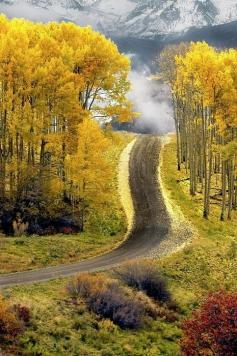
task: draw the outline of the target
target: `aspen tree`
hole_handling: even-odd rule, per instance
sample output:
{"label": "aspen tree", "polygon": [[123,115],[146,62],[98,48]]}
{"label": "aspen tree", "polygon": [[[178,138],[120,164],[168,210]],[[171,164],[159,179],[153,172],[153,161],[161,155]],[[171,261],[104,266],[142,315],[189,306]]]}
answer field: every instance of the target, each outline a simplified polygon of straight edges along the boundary
{"label": "aspen tree", "polygon": [[[170,81],[171,90],[176,99],[175,108],[175,117],[177,138],[178,145],[177,149],[181,164],[184,163],[190,179],[190,194],[195,195],[198,190],[203,193],[203,216],[208,219],[210,212],[210,202],[211,196],[216,189],[220,193],[216,195],[221,198],[221,221],[227,216],[231,220],[233,210],[236,206],[236,157],[237,153],[236,134],[237,124],[236,120],[237,108],[236,102],[237,96],[237,51],[233,50],[219,52],[204,42],[191,43],[186,53],[176,55],[173,63],[172,82]],[[169,51],[164,51],[161,57],[163,62],[170,62]],[[163,75],[166,76],[166,67],[162,64]]]}
{"label": "aspen tree", "polygon": [[[104,133],[92,119],[115,119],[123,121],[129,120],[133,116],[131,103],[126,99],[129,88],[128,74],[130,69],[130,63],[128,58],[120,54],[115,44],[90,28],[84,28],[68,23],[35,24],[28,21],[15,19],[10,21],[4,16],[0,16],[0,207],[2,212],[7,211],[11,213],[15,211],[23,212],[32,219],[42,215],[50,217],[63,214],[63,209],[68,209],[70,215],[75,200],[91,201],[86,194],[78,196],[74,194],[71,201],[71,191],[75,184],[75,179],[88,181],[86,186],[92,186],[91,176],[94,170],[98,174],[93,186],[97,189],[97,181],[107,189],[97,191],[105,193],[108,188],[106,175],[102,173],[109,170],[110,162],[101,160],[100,171],[91,150],[88,160],[91,164],[90,169],[85,171],[83,154],[79,154],[81,144],[90,137],[99,140],[97,148],[98,154],[105,154]],[[77,165],[76,179],[71,177],[69,171],[75,169],[68,166],[69,161],[71,166]],[[73,160],[68,157],[76,157],[77,161]]]}

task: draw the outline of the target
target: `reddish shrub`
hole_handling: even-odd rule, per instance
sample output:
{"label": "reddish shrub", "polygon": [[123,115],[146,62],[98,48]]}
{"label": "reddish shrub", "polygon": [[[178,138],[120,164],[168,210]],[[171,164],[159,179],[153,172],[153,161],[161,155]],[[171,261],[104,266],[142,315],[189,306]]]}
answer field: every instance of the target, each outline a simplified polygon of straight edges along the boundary
{"label": "reddish shrub", "polygon": [[62,229],[62,233],[68,235],[75,233],[74,229],[71,227],[63,227]]}
{"label": "reddish shrub", "polygon": [[15,305],[15,307],[16,313],[20,320],[22,320],[25,324],[29,324],[31,317],[30,311],[28,307],[22,306],[18,304],[19,305]]}
{"label": "reddish shrub", "polygon": [[5,343],[8,342],[13,342],[18,335],[23,332],[24,328],[24,324],[23,323],[18,317],[13,307],[6,301],[0,296],[0,345]]}
{"label": "reddish shrub", "polygon": [[183,325],[184,335],[181,341],[182,354],[187,356],[206,355],[219,355],[232,356],[237,355],[237,293],[218,292],[210,294],[204,302],[200,310],[194,312],[192,318],[189,320],[185,321]]}

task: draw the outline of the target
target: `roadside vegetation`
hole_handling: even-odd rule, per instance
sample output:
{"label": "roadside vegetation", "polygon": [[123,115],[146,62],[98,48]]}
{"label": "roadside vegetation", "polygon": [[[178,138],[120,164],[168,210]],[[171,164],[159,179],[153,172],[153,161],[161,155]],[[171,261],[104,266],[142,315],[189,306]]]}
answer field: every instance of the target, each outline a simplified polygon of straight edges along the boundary
{"label": "roadside vegetation", "polygon": [[111,168],[110,184],[112,189],[109,199],[108,209],[101,210],[97,208],[86,223],[85,232],[71,234],[71,232],[46,236],[39,236],[35,235],[31,236],[12,237],[10,238],[0,234],[0,247],[1,251],[0,268],[0,273],[14,272],[60,264],[64,264],[76,262],[108,251],[114,248],[124,237],[127,227],[126,218],[120,199],[118,183],[118,167],[121,153],[134,136],[130,134],[113,133],[108,131],[106,135],[113,143],[108,152]]}
{"label": "roadside vegetation", "polygon": [[194,196],[190,196],[189,191],[189,186],[188,175],[185,170],[177,171],[176,148],[176,141],[174,135],[168,144],[163,149],[163,164],[161,175],[165,188],[173,202],[179,207],[186,218],[197,230],[198,236],[183,250],[161,260],[158,263],[161,268],[168,279],[172,290],[179,302],[187,308],[191,308],[196,305],[203,296],[209,291],[227,290],[228,291],[237,291],[237,272],[236,268],[237,262],[237,225],[236,212],[233,212],[233,217],[232,221],[221,221],[218,219],[219,209],[214,199],[210,201],[211,206],[209,220],[203,219],[201,212],[203,202],[201,193]]}
{"label": "roadside vegetation", "polygon": [[123,225],[120,233],[118,233],[114,236],[107,234],[91,232],[83,233],[72,235],[58,235],[42,237],[35,237],[31,238],[27,237],[15,238],[11,238],[11,239],[4,237],[0,239],[1,256],[0,265],[0,273],[18,272],[21,271],[46,267],[55,265],[73,263],[98,255],[111,250],[123,239],[125,231],[125,225]]}
{"label": "roadside vegetation", "polygon": [[29,325],[31,317],[29,308],[22,306],[19,304],[14,304],[8,301],[0,295],[0,352],[6,350],[9,354],[13,355],[18,354],[18,342],[21,335],[22,335]]}
{"label": "roadside vegetation", "polygon": [[[145,356],[165,355],[170,356],[182,355],[184,356],[197,355],[199,351],[208,354],[215,350],[214,355],[222,351],[231,356],[235,356],[236,346],[236,337],[237,293],[222,291],[208,294],[207,290],[204,296],[191,305],[187,303],[186,295],[176,297],[169,285],[169,281],[163,274],[155,261],[140,260],[131,262],[109,272],[93,274],[82,274],[66,280],[57,280],[43,284],[8,289],[4,291],[5,298],[0,300],[0,322],[5,323],[9,312],[12,319],[7,328],[0,330],[0,350],[14,350],[15,354],[32,355],[49,355],[118,356],[124,355]],[[1,315],[1,310],[8,312]],[[21,326],[15,330],[15,325]]]}
{"label": "roadside vegetation", "polygon": [[[158,265],[168,279],[171,290],[178,302],[188,313],[195,308],[208,293],[223,291],[237,293],[237,214],[236,197],[237,191],[236,160],[237,156],[236,103],[237,84],[236,79],[236,67],[237,51],[233,50],[218,51],[207,44],[198,42],[189,44],[183,43],[177,46],[169,46],[164,50],[159,59],[160,78],[169,84],[171,90],[176,130],[176,135],[170,136],[170,141],[163,149],[163,165],[161,171],[161,176],[165,190],[173,205],[179,207],[187,221],[187,225],[191,224],[196,232],[193,241],[181,251],[158,261]],[[197,352],[190,349],[189,354]]]}
{"label": "roadside vegetation", "polygon": [[[71,279],[54,281],[39,285],[20,287],[3,291],[5,296],[11,299],[13,303],[20,303],[29,308],[31,312],[31,319],[30,324],[22,336],[18,338],[18,350],[24,354],[37,355],[93,355],[103,356],[126,355],[142,356],[159,355],[178,355],[179,351],[178,341],[181,336],[180,323],[180,310],[167,290],[166,282],[157,269],[156,265],[145,262],[139,267],[135,261],[134,267],[126,265],[117,270],[106,273],[92,274],[83,274]],[[121,273],[131,275],[131,270],[135,270],[134,275],[134,280],[152,280],[151,287],[144,291],[143,287],[131,288],[121,277]],[[148,296],[149,291],[155,292],[153,279],[155,275],[158,295],[168,294],[168,299],[163,297],[154,299]]]}

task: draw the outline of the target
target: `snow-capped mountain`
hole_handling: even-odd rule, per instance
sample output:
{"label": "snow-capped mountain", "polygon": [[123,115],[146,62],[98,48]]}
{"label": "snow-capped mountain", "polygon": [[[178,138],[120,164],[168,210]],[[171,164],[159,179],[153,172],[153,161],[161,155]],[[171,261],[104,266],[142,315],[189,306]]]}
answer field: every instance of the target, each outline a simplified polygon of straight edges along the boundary
{"label": "snow-capped mountain", "polygon": [[2,0],[0,3],[0,11],[5,13],[11,17],[15,16],[28,18],[34,20],[46,21],[53,20],[70,20],[82,25],[88,24],[110,36],[123,37],[152,38],[160,34],[174,33],[187,30],[192,27],[200,28],[205,26],[209,26],[228,23],[237,19],[237,0],[118,0],[12,0]]}

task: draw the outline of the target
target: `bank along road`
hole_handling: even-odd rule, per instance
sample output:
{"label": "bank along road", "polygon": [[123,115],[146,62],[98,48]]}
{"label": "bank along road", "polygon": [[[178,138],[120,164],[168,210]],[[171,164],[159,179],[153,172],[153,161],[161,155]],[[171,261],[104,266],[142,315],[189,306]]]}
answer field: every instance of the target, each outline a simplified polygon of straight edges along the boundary
{"label": "bank along road", "polygon": [[0,288],[11,286],[47,281],[52,279],[70,276],[81,272],[85,272],[109,269],[126,261],[146,256],[159,245],[161,241],[167,237],[170,226],[169,217],[163,199],[157,176],[157,169],[161,147],[161,142],[158,136],[144,135],[137,138],[130,155],[129,167],[130,179],[130,186],[134,207],[134,221],[133,228],[128,237],[119,247],[115,248],[112,252],[77,263],[68,265],[63,265],[35,270],[9,274],[0,275]]}

